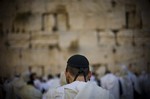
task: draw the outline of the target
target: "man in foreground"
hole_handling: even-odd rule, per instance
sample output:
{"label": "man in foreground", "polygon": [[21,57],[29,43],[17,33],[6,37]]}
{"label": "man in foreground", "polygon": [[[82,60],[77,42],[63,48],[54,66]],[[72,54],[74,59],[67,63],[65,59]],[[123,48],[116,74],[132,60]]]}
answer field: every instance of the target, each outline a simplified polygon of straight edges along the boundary
{"label": "man in foreground", "polygon": [[74,55],[70,57],[67,62],[67,65],[65,73],[67,84],[63,86],[59,87],[55,89],[49,89],[47,93],[45,95],[44,93],[43,99],[113,99],[110,93],[107,91],[96,85],[95,83],[89,82],[91,75],[91,73],[89,69],[89,62],[85,56],[81,55]]}

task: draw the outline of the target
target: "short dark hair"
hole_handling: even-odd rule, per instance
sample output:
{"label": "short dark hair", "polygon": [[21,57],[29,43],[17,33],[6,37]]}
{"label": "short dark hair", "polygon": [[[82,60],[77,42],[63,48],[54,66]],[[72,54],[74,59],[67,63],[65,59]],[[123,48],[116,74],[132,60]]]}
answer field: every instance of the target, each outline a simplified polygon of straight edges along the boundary
{"label": "short dark hair", "polygon": [[[72,76],[76,76],[80,70],[81,69],[82,69],[85,74],[85,76],[87,76],[89,72],[89,68],[78,68],[72,67],[74,66],[67,65],[66,70],[66,71],[70,72]],[[84,75],[82,73],[78,75]]]}

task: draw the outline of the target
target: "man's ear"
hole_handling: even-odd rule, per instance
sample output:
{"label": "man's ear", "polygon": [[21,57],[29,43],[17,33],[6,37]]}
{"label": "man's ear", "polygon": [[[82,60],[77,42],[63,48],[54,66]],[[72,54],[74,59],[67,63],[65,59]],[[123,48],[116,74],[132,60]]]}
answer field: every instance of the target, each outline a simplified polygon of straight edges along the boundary
{"label": "man's ear", "polygon": [[72,77],[69,71],[66,71],[65,74],[67,83],[71,83],[72,81]]}
{"label": "man's ear", "polygon": [[89,81],[92,75],[91,71],[89,71],[88,76],[87,74],[88,79]]}
{"label": "man's ear", "polygon": [[65,71],[65,75],[67,79],[69,76],[68,71]]}

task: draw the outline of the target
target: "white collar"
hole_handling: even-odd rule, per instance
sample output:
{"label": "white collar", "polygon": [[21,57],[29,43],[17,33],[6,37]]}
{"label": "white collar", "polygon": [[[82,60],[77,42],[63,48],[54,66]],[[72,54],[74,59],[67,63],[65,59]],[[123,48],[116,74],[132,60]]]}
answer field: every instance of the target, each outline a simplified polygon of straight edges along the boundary
{"label": "white collar", "polygon": [[70,89],[75,91],[78,92],[82,89],[83,89],[83,87],[88,83],[81,81],[75,81],[71,83],[63,86],[65,90],[66,89]]}

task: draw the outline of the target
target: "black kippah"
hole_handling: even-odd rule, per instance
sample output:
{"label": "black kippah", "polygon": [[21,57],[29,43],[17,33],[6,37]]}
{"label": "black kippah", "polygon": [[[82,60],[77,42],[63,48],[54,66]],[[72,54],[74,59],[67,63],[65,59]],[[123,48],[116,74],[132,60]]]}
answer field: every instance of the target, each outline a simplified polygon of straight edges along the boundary
{"label": "black kippah", "polygon": [[67,62],[68,66],[69,66],[77,68],[89,68],[89,62],[88,60],[85,56],[81,55],[76,54],[78,55],[74,55],[69,58]]}

